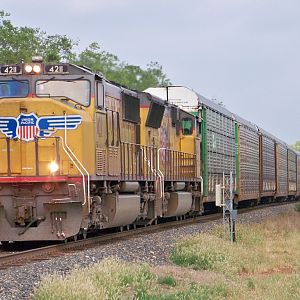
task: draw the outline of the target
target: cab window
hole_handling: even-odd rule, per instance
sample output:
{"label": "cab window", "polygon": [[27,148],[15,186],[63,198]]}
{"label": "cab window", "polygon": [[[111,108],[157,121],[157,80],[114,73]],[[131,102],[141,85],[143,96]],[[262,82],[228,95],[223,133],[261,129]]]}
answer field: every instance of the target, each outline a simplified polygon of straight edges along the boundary
{"label": "cab window", "polygon": [[98,81],[96,85],[97,93],[97,107],[102,108],[104,107],[104,88],[103,84],[102,84],[99,82]]}
{"label": "cab window", "polygon": [[36,93],[38,97],[51,97],[56,98],[69,99],[74,101],[80,104],[85,106],[89,106],[90,102],[90,83],[88,80],[80,79],[76,79],[56,80],[52,78],[46,80],[38,80],[36,83]]}
{"label": "cab window", "polygon": [[22,81],[11,80],[7,81],[0,81],[0,98],[6,98],[23,97],[27,97],[29,92],[29,85],[28,81]]}
{"label": "cab window", "polygon": [[190,118],[183,118],[182,121],[182,134],[185,135],[192,135],[193,131],[193,120]]}

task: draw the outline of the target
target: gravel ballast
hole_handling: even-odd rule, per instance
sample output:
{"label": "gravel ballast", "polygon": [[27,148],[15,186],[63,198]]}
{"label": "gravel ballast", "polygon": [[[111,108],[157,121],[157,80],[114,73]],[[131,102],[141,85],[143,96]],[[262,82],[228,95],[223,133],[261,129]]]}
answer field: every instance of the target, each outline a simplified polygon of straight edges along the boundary
{"label": "gravel ballast", "polygon": [[[32,295],[34,287],[38,285],[41,279],[48,274],[59,273],[65,273],[76,267],[86,267],[107,257],[116,257],[122,260],[133,262],[145,262],[154,265],[163,265],[170,264],[169,260],[170,252],[175,241],[181,237],[201,232],[205,232],[222,223],[222,219],[202,224],[194,224],[168,230],[161,232],[149,234],[123,241],[119,241],[89,249],[67,254],[65,256],[45,261],[37,262],[18,267],[13,267],[6,270],[0,270],[0,299],[30,299]],[[246,213],[238,216],[238,223],[246,223],[259,222],[272,216],[275,216],[285,211],[292,210],[296,204],[292,203],[287,205],[270,207]]]}

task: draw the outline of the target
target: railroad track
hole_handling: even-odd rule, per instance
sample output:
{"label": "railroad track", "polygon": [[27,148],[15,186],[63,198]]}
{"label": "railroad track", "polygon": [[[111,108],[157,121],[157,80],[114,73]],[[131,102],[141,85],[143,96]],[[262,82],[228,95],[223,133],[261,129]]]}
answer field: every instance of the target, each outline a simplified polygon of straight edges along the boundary
{"label": "railroad track", "polygon": [[[76,241],[52,245],[3,255],[3,251],[0,256],[0,269],[7,269],[7,268],[19,266],[36,261],[40,261],[47,260],[62,256],[68,253],[85,249],[109,243],[132,238],[151,233],[158,232],[173,228],[186,226],[198,223],[205,223],[217,220],[223,217],[219,212],[215,214],[205,215],[178,221],[172,221],[145,227],[141,227],[131,230],[107,234]],[[290,204],[292,202],[283,202],[279,203],[274,203],[240,209],[238,213],[242,214],[247,212],[261,209],[265,209],[272,206],[278,206]]]}

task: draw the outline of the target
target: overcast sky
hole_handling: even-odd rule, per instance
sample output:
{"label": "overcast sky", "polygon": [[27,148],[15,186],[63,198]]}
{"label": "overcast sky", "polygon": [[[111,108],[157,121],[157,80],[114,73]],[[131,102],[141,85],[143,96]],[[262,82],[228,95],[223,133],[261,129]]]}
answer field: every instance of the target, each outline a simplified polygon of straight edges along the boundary
{"label": "overcast sky", "polygon": [[0,8],[11,14],[13,25],[20,26],[38,27],[50,34],[64,34],[79,41],[79,49],[82,50],[94,41],[98,42],[104,50],[114,53],[122,60],[145,67],[151,61],[158,61],[174,85],[187,85],[209,99],[215,98],[223,102],[228,109],[253,122],[290,144],[300,139],[300,75],[300,0],[292,0],[154,0],[53,0],[49,1],[35,0],[1,0]]}

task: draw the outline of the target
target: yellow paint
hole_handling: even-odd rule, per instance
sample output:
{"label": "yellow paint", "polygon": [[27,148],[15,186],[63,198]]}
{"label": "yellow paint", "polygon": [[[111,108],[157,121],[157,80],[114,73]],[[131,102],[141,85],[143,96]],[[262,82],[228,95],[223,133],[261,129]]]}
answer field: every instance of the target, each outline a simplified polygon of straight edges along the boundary
{"label": "yellow paint", "polygon": [[[81,115],[83,120],[81,124],[75,130],[67,130],[67,144],[90,174],[96,174],[96,147],[104,158],[101,165],[104,171],[103,175],[108,174],[115,176],[120,176],[120,166],[115,162],[120,161],[119,145],[110,145],[107,149],[107,131],[110,131],[112,126],[108,121],[105,111],[95,111],[93,97],[89,107],[77,108],[66,102],[48,98],[25,98],[21,99],[2,99],[0,115],[7,117],[18,117],[21,112],[28,114],[34,112],[38,117],[47,116]],[[194,129],[193,134],[189,136],[180,134],[176,136],[176,128],[172,127],[170,114],[167,106],[162,124],[165,128],[156,129],[145,126],[149,108],[141,106],[140,113],[141,120],[140,129],[141,136],[140,141],[142,145],[159,147],[167,147],[168,149],[190,153],[195,153],[195,144],[196,138]],[[36,147],[35,142],[16,141],[10,140],[11,172],[11,176],[35,176],[37,172],[36,163]],[[40,176],[50,176],[49,165],[51,161],[55,161],[57,156],[56,149],[56,140],[52,137],[59,137],[65,139],[65,130],[58,130],[49,138],[39,139],[38,146],[38,167]],[[120,99],[106,97],[105,103],[115,112],[120,112],[119,116],[121,139],[124,142],[135,143],[136,134],[135,129],[136,125],[132,123],[124,121],[122,117],[122,103]],[[62,140],[60,140],[59,147],[59,152],[60,164],[59,175],[81,175],[75,165],[65,153],[62,146]],[[7,146],[6,137],[0,132],[0,176],[7,176],[8,172],[7,151]],[[117,123],[115,123],[113,128],[117,128]],[[164,131],[166,127],[166,134]]]}
{"label": "yellow paint", "polygon": [[181,131],[180,135],[181,133],[180,144],[180,151],[188,153],[195,153],[195,141],[196,137],[195,134],[195,130],[194,130],[192,135],[183,135]]}
{"label": "yellow paint", "polygon": [[145,126],[146,123],[149,107],[141,107],[140,112],[141,122],[140,126],[141,140],[141,145],[154,146],[158,148],[160,147],[159,133],[157,129]]}
{"label": "yellow paint", "polygon": [[[89,108],[79,109],[70,106],[61,101],[47,98],[24,98],[20,99],[1,99],[1,111],[0,115],[6,117],[18,117],[21,112],[28,114],[33,112],[39,117],[57,115],[55,116],[72,115],[81,115],[83,120],[81,124],[75,130],[67,130],[67,143],[78,159],[83,164],[90,174],[95,173],[95,155],[94,146],[95,142],[94,133],[94,99],[92,99],[91,104]],[[11,166],[12,176],[16,175],[21,176],[36,176],[36,159],[35,142],[16,141],[10,140]],[[38,156],[39,175],[43,176],[50,175],[49,168],[49,163],[56,159],[56,146],[54,137],[66,138],[64,130],[58,130],[49,138],[39,139]],[[59,153],[60,159],[60,175],[78,175],[80,174],[63,149],[61,139],[60,141]],[[7,146],[6,137],[0,131],[0,176],[7,176]]]}

